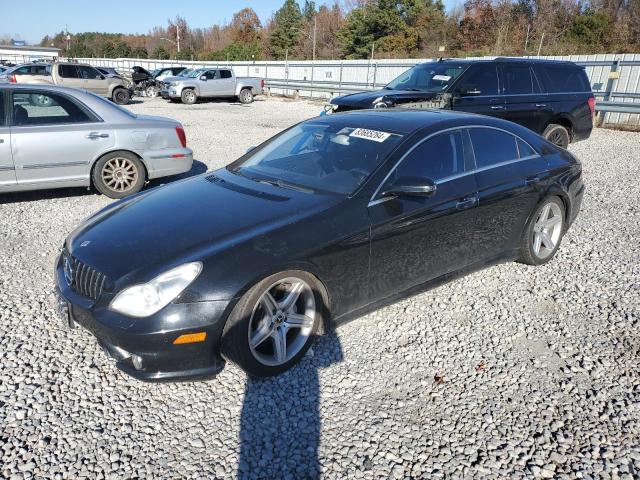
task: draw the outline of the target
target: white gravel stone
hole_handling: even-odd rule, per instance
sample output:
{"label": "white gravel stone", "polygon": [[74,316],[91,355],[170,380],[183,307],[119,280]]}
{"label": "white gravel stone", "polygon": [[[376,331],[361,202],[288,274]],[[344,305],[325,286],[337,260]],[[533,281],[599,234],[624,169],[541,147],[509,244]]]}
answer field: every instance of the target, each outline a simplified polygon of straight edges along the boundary
{"label": "white gravel stone", "polygon": [[[472,478],[640,478],[640,203],[640,134],[597,129],[590,139],[569,147],[582,160],[587,189],[582,212],[552,263],[536,268],[513,263],[496,266],[410,298],[356,320],[317,340],[310,355],[288,373],[268,380],[250,381],[231,364],[212,382],[147,385],[127,377],[109,363],[91,335],[79,329],[69,333],[57,318],[52,301],[52,265],[66,235],[84,218],[112,201],[82,189],[0,195],[0,478]],[[261,99],[248,106],[223,101],[184,106],[154,99],[129,106],[133,112],[174,117],[183,122],[197,161],[194,172],[221,167],[289,125],[319,113],[321,103]]]}

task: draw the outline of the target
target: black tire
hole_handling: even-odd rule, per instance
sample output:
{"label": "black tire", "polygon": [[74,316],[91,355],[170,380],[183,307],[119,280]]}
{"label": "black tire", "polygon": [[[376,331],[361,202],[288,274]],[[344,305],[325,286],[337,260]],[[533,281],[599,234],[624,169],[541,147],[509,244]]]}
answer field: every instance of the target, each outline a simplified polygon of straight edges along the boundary
{"label": "black tire", "polygon": [[[124,151],[115,151],[107,154],[100,158],[94,166],[92,173],[92,184],[98,191],[109,198],[118,199],[137,193],[142,189],[146,180],[146,171],[140,159],[132,153]],[[118,185],[110,184],[108,173],[112,169],[104,167],[111,161],[110,167],[118,163],[118,159],[124,160],[122,164],[131,166],[133,170],[125,169],[128,171],[135,171],[134,179],[131,181],[131,185],[124,189],[120,189]]]}
{"label": "black tire", "polygon": [[119,105],[127,105],[130,100],[130,95],[129,91],[124,88],[116,88],[112,94],[112,98],[113,102]]}
{"label": "black tire", "polygon": [[[564,233],[565,219],[565,206],[561,199],[556,196],[549,196],[539,203],[531,216],[523,233],[521,241],[519,262],[536,266],[544,264],[550,261],[555,255],[560,245]],[[552,204],[557,208],[552,207],[560,216],[560,221],[559,234],[552,249],[542,246],[545,250],[544,255],[536,253],[536,232],[539,228],[537,223],[546,206]]]}
{"label": "black tire", "polygon": [[[324,321],[326,308],[323,296],[320,292],[318,279],[304,271],[291,270],[272,275],[259,282],[246,292],[237,303],[229,316],[224,328],[221,341],[221,351],[224,358],[234,363],[244,370],[250,376],[261,378],[277,375],[287,370],[297,363],[308,350]],[[277,282],[292,277],[303,280],[311,288],[315,302],[316,312],[312,327],[304,345],[298,353],[286,362],[280,365],[266,365],[258,360],[252,352],[249,343],[249,329],[254,310],[264,293]]]}
{"label": "black tire", "polygon": [[242,90],[241,91],[238,97],[239,101],[244,104],[249,104],[253,102],[254,100],[254,96],[250,88],[246,88]]}
{"label": "black tire", "polygon": [[197,99],[197,95],[193,89],[184,89],[181,94],[181,100],[183,104],[191,105],[196,103]]}
{"label": "black tire", "polygon": [[559,147],[566,149],[570,142],[570,134],[567,128],[561,125],[557,124],[549,124],[544,131],[542,136],[549,141]]}
{"label": "black tire", "polygon": [[37,106],[46,107],[52,105],[53,101],[50,97],[44,94],[31,94],[29,98],[29,103],[33,106]]}

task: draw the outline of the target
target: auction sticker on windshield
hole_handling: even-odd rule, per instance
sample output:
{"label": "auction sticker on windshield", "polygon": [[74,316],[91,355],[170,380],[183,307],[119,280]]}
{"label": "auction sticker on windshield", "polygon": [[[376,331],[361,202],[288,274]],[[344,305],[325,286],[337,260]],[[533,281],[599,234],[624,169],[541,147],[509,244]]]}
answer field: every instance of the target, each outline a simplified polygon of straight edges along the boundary
{"label": "auction sticker on windshield", "polygon": [[431,78],[434,80],[441,81],[449,81],[451,78],[451,76],[445,75],[435,75]]}
{"label": "auction sticker on windshield", "polygon": [[360,138],[374,141],[379,142],[383,142],[392,135],[390,133],[372,130],[362,128],[358,128],[349,134],[350,137]]}

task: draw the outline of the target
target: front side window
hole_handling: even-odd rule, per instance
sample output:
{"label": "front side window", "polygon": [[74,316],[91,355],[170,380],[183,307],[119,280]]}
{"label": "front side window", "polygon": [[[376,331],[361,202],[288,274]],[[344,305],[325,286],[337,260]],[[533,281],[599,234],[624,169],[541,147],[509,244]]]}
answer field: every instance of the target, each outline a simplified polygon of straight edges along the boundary
{"label": "front side window", "polygon": [[299,124],[278,136],[258,150],[249,154],[228,167],[230,171],[258,181],[282,182],[295,186],[341,194],[351,194],[363,183],[401,141],[403,136],[388,132],[361,128],[343,123],[315,123]]}
{"label": "front side window", "polygon": [[13,114],[13,125],[18,126],[34,126],[73,123],[83,123],[93,121],[85,111],[78,105],[67,97],[49,92],[25,91],[21,90],[20,92],[14,92],[12,104]]}
{"label": "front side window", "polygon": [[100,79],[101,75],[97,70],[92,67],[79,65],[77,68],[80,78],[93,80],[94,79]]}
{"label": "front side window", "polygon": [[210,70],[206,72],[205,71],[204,76],[208,79],[206,80],[210,80],[218,78],[218,71],[216,70]]}
{"label": "front side window", "polygon": [[498,95],[498,79],[496,66],[492,64],[473,66],[468,73],[461,79],[460,83],[455,89],[464,95]]}
{"label": "front side window", "polygon": [[203,69],[192,70],[188,75],[185,75],[186,77],[191,78],[195,78],[200,76],[204,74],[207,70]]}
{"label": "front side window", "polygon": [[516,143],[516,137],[509,133],[499,130],[487,128],[470,128],[469,133],[475,156],[476,166],[479,169],[491,166],[503,162],[518,159],[519,155]]}
{"label": "front side window", "polygon": [[455,64],[435,62],[431,62],[423,64],[417,65],[402,74],[387,85],[384,89],[395,90],[427,91],[436,92],[443,91],[465,70],[466,66],[462,64]]}
{"label": "front side window", "polygon": [[79,75],[77,69],[75,65],[59,65],[58,70],[60,77],[65,78],[79,78]]}
{"label": "front side window", "polygon": [[514,95],[538,93],[538,89],[530,68],[528,65],[504,65],[503,70],[506,87],[506,94]]}
{"label": "front side window", "polygon": [[227,70],[221,70],[220,73],[220,78],[224,79],[233,77],[232,76],[231,73],[231,71]]}
{"label": "front side window", "polygon": [[439,134],[421,143],[411,151],[389,177],[382,188],[383,190],[401,178],[414,179],[428,179],[434,181],[438,181],[451,176],[465,172],[465,153],[462,132],[458,130]]}
{"label": "front side window", "polygon": [[30,67],[28,66],[23,66],[25,67],[21,67],[14,70],[13,73],[17,75],[26,75],[30,74]]}

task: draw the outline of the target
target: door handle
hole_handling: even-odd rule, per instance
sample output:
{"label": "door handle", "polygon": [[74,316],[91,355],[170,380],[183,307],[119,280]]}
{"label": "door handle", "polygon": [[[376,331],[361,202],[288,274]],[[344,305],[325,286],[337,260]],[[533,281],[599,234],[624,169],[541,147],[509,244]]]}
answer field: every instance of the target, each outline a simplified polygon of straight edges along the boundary
{"label": "door handle", "polygon": [[528,185],[532,185],[538,183],[541,179],[541,177],[539,176],[533,176],[525,179],[525,184]]}
{"label": "door handle", "polygon": [[503,110],[504,108],[504,106],[491,106],[490,108],[493,110]]}
{"label": "door handle", "polygon": [[548,106],[545,104],[535,104],[536,107],[541,108]]}
{"label": "door handle", "polygon": [[89,139],[108,138],[109,136],[110,135],[106,133],[90,132],[85,138]]}
{"label": "door handle", "polygon": [[462,210],[467,209],[473,207],[477,204],[478,198],[477,196],[473,196],[469,197],[466,197],[462,199],[457,202],[456,207],[458,210]]}

